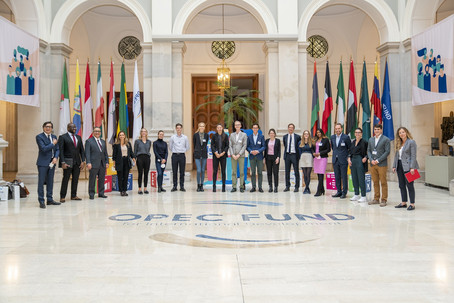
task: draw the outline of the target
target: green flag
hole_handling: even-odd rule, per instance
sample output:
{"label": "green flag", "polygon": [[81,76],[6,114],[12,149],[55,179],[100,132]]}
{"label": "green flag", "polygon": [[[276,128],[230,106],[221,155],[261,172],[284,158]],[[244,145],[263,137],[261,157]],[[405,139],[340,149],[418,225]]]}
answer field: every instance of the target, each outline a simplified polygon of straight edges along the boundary
{"label": "green flag", "polygon": [[344,126],[345,120],[345,99],[344,84],[343,77],[342,64],[342,60],[340,63],[339,78],[338,77],[337,91],[337,95],[336,99],[337,109],[337,123],[343,124],[341,125]]}
{"label": "green flag", "polygon": [[363,68],[361,86],[360,101],[362,108],[363,112],[362,121],[363,137],[367,142],[371,136],[370,121],[370,117],[371,113],[370,108],[368,92],[367,79],[366,64],[367,63],[363,62]]}
{"label": "green flag", "polygon": [[120,91],[119,112],[119,118],[117,130],[117,136],[120,131],[126,132],[125,133],[127,137],[128,135],[128,115],[127,102],[126,91],[125,74],[124,63],[122,63],[121,70],[121,80]]}

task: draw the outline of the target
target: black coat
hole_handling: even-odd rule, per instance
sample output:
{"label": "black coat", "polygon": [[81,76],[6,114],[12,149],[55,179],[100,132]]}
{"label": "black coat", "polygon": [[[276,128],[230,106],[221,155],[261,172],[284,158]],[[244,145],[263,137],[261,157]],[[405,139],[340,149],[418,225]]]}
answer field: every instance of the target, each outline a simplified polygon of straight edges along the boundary
{"label": "black coat", "polygon": [[[274,152],[274,156],[277,157],[281,158],[281,148],[280,139],[276,138],[275,139]],[[265,152],[265,159],[268,155],[268,144],[270,140],[269,138],[265,140],[265,149],[264,154]]]}
{"label": "black coat", "polygon": [[[112,160],[115,161],[115,168],[118,172],[119,169],[118,168],[122,169],[123,165],[123,159],[121,149],[121,144],[114,144],[113,147],[113,151]],[[127,146],[128,150],[128,158],[135,158],[135,156],[132,149],[131,144],[128,142]],[[128,164],[130,170],[131,168],[131,164],[129,160],[128,159]]]}
{"label": "black coat", "polygon": [[81,137],[75,134],[77,141],[76,147],[74,146],[74,142],[71,136],[67,133],[59,136],[58,140],[59,150],[60,148],[59,168],[63,162],[71,166],[72,167],[76,165],[80,166],[82,162],[85,162],[85,154],[83,145]]}
{"label": "black coat", "polygon": [[228,153],[229,145],[229,139],[228,135],[224,133],[221,137],[224,137],[219,140],[220,134],[216,133],[212,136],[211,141],[211,147],[213,154],[216,152],[219,154],[223,153],[221,152],[225,152],[225,153],[223,157],[227,157]]}
{"label": "black coat", "polygon": [[194,157],[194,159],[198,159],[202,158],[206,159],[208,156],[207,148],[207,144],[209,140],[209,135],[206,133],[204,133],[203,138],[203,142],[201,142],[199,132],[196,132],[193,136]]}
{"label": "black coat", "polygon": [[[321,142],[322,146],[319,147],[319,151],[321,159],[322,158],[327,158],[330,151],[331,151],[330,142],[328,138],[322,138]],[[312,145],[312,152],[315,153],[317,141],[313,144]]]}

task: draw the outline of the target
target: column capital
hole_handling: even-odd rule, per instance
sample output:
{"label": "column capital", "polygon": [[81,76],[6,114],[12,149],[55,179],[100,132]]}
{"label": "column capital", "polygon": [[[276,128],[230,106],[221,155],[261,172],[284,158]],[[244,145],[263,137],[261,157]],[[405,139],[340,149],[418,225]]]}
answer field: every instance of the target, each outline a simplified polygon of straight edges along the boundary
{"label": "column capital", "polygon": [[39,39],[39,43],[40,51],[41,53],[45,53],[49,45],[50,44],[46,41],[41,39]]}
{"label": "column capital", "polygon": [[411,38],[409,38],[407,39],[402,42],[405,49],[405,52],[407,52],[411,50]]}
{"label": "column capital", "polygon": [[301,53],[307,53],[307,48],[310,44],[310,42],[306,41],[302,42],[298,42],[298,52]]}
{"label": "column capital", "polygon": [[175,53],[179,53],[183,54],[185,53],[187,48],[185,43],[180,41],[174,41],[176,42],[172,42],[172,52]]}
{"label": "column capital", "polygon": [[59,55],[69,58],[70,55],[73,51],[73,49],[69,46],[63,43],[50,43],[50,48],[52,56],[53,55]]}
{"label": "column capital", "polygon": [[401,43],[399,42],[386,42],[379,46],[378,46],[376,50],[380,53],[380,56],[386,56],[386,55],[394,53],[394,54],[399,52],[400,47]]}
{"label": "column capital", "polygon": [[143,49],[144,53],[147,52],[147,53],[149,52],[151,53],[152,48],[152,44],[154,43],[150,42],[141,42],[140,44]]}
{"label": "column capital", "polygon": [[262,49],[265,54],[268,55],[268,53],[277,53],[278,51],[278,42],[272,41],[268,41],[263,44]]}

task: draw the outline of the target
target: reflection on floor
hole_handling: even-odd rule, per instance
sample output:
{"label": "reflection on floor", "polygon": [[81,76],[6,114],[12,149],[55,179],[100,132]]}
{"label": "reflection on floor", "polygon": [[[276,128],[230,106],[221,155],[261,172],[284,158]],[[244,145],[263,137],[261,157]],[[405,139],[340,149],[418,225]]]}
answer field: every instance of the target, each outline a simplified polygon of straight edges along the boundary
{"label": "reflection on floor", "polygon": [[[108,199],[88,200],[87,181],[81,181],[78,193],[84,201],[69,201],[59,206],[49,206],[44,211],[38,207],[36,186],[29,186],[31,196],[20,201],[0,202],[0,302],[262,302],[451,302],[454,296],[454,200],[447,191],[416,184],[417,202],[415,211],[394,208],[400,198],[397,184],[391,181],[388,207],[382,207],[332,198],[329,194],[321,197],[292,192],[266,193],[195,192],[194,184],[186,184],[187,191],[159,194],[153,189],[148,196],[130,190],[128,197],[120,197],[119,192],[107,193]],[[56,183],[54,198],[58,198],[60,185]]]}

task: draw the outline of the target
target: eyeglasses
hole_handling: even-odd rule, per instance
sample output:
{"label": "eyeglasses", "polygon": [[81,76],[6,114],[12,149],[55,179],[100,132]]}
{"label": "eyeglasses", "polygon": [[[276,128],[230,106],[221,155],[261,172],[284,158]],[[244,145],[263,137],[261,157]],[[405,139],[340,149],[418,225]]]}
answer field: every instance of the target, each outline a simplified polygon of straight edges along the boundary
{"label": "eyeglasses", "polygon": [[43,127],[45,128],[54,128],[50,125],[46,125],[46,126]]}
{"label": "eyeglasses", "polygon": [[102,131],[95,131],[97,130],[93,131],[95,133],[100,133]]}

